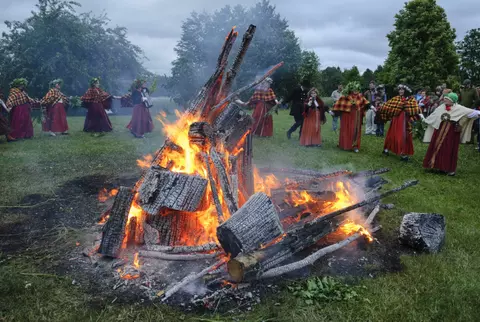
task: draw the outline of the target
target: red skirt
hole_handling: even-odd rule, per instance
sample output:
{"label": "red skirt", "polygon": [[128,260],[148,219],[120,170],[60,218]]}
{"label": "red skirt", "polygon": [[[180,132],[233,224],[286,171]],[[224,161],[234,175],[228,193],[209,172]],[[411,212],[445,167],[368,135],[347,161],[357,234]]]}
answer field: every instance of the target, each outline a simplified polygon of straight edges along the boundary
{"label": "red skirt", "polygon": [[32,121],[30,113],[31,107],[29,103],[21,105],[12,108],[11,112],[10,127],[11,129],[10,136],[16,139],[28,138],[32,138],[34,134]]}
{"label": "red skirt", "polygon": [[8,123],[8,121],[0,112],[0,135],[8,135],[10,132],[10,127]]}
{"label": "red skirt", "polygon": [[315,110],[310,110],[305,118],[304,118],[302,130],[300,138],[300,145],[305,146],[310,146],[321,145],[321,126],[320,113]]}
{"label": "red skirt", "polygon": [[58,103],[53,106],[48,106],[47,109],[46,121],[42,125],[43,131],[48,132],[50,131],[56,133],[62,133],[68,131],[68,127],[67,118],[65,110],[65,107],[63,103]]}
{"label": "red skirt", "polygon": [[355,149],[360,149],[361,144],[362,122],[363,116],[360,110],[351,111],[342,113],[340,125],[339,146],[341,149],[349,151]]}
{"label": "red skirt", "polygon": [[430,143],[425,157],[423,163],[423,167],[429,169],[435,169],[446,172],[454,172],[456,171],[461,132],[456,130],[455,122],[442,122],[438,130],[435,129]]}
{"label": "red skirt", "polygon": [[268,104],[262,101],[258,101],[255,105],[254,111],[252,115],[254,121],[252,129],[253,129],[253,134],[262,137],[271,137],[273,134],[273,119],[272,115],[267,115],[268,111],[269,111]]}
{"label": "red skirt", "polygon": [[127,127],[134,135],[140,137],[147,133],[152,132],[154,128],[154,124],[150,114],[149,109],[144,106],[144,104],[138,104],[134,106],[131,120]]}
{"label": "red skirt", "polygon": [[392,119],[384,144],[384,148],[393,153],[399,155],[403,155],[408,156],[414,154],[413,140],[411,131],[408,131],[407,126],[408,118],[405,112],[403,110],[400,114]]}
{"label": "red skirt", "polygon": [[84,132],[107,132],[112,131],[112,125],[107,115],[103,103],[87,103],[87,113],[84,125]]}

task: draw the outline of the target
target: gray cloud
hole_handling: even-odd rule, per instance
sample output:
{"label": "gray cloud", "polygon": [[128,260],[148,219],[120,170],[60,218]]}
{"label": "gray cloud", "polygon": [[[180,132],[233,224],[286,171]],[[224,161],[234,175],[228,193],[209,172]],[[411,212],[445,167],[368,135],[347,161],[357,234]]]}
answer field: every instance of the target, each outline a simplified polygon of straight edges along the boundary
{"label": "gray cloud", "polygon": [[[290,26],[296,33],[304,49],[315,50],[321,59],[322,66],[339,66],[346,69],[356,64],[361,71],[367,68],[373,69],[384,61],[388,52],[388,42],[385,35],[393,29],[394,15],[404,6],[404,0],[376,0],[364,1],[350,0],[336,1],[330,0],[326,1],[304,0],[294,2],[290,0],[271,0],[279,13],[289,21]],[[193,10],[212,12],[228,4],[249,6],[254,4],[257,0],[180,0],[176,1],[166,0],[143,0],[139,1],[123,0],[81,0],[82,7],[80,11],[107,12],[112,24],[128,27],[130,40],[143,48],[148,59],[144,64],[148,69],[161,74],[170,74],[171,62],[175,57],[174,47],[181,34],[181,22],[187,18]],[[462,38],[467,30],[478,27],[480,16],[480,2],[476,0],[437,0],[439,4],[444,7],[451,24],[457,31],[457,37]],[[0,11],[0,21],[9,20],[21,20],[28,17],[37,0],[2,0],[2,11]],[[0,31],[4,31],[6,26],[0,25]]]}

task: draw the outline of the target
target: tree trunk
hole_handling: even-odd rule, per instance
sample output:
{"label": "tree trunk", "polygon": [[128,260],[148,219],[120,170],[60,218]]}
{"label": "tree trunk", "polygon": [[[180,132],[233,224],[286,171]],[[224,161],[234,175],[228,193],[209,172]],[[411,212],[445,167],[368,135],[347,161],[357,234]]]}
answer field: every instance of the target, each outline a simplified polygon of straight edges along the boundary
{"label": "tree trunk", "polygon": [[168,171],[167,169],[157,166],[152,166],[146,175],[144,180],[139,190],[139,201],[142,208],[150,214],[155,215],[163,208],[167,208],[175,210],[191,212],[197,210],[204,196],[208,181],[199,176],[189,175]]}
{"label": "tree trunk", "polygon": [[241,252],[249,252],[274,239],[283,234],[283,230],[275,208],[270,199],[263,193],[257,193],[250,198],[235,214],[217,228],[217,237],[225,252],[230,254],[235,257]]}
{"label": "tree trunk", "polygon": [[409,213],[404,216],[400,228],[400,234],[399,238],[401,243],[409,246],[417,250],[432,253],[438,253],[444,245],[445,239],[445,229],[446,225],[444,216],[437,214]]}
{"label": "tree trunk", "polygon": [[103,255],[109,257],[115,257],[119,256],[122,244],[125,234],[125,230],[131,205],[133,200],[134,194],[131,188],[124,187],[120,187],[113,204],[108,221],[103,228],[102,239],[98,252]]}

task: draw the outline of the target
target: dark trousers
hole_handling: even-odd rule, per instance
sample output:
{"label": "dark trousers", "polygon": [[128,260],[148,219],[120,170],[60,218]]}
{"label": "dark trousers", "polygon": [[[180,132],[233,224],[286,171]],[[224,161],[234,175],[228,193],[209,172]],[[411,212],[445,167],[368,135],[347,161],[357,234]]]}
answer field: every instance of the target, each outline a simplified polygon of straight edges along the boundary
{"label": "dark trousers", "polygon": [[377,122],[376,125],[377,125],[376,132],[376,136],[384,136],[384,129],[385,123],[383,123]]}
{"label": "dark trousers", "polygon": [[301,115],[294,115],[294,119],[295,123],[292,126],[288,131],[289,134],[291,134],[294,132],[300,127],[299,135],[301,135],[301,133],[303,125],[303,116]]}

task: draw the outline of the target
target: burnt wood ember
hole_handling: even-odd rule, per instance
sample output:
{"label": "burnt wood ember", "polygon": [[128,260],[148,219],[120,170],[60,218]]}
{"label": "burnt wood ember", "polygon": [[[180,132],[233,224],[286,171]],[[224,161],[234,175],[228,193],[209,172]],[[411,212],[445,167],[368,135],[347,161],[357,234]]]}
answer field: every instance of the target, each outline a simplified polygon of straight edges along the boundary
{"label": "burnt wood ember", "polygon": [[201,237],[204,234],[203,227],[196,217],[195,213],[184,212],[168,210],[162,210],[158,215],[149,217],[147,219],[150,226],[158,231],[159,235],[159,239],[158,243],[161,245],[168,246],[181,245],[185,236],[197,236]]}
{"label": "burnt wood ember", "polygon": [[205,244],[196,246],[168,246],[152,245],[147,247],[149,251],[154,251],[166,253],[173,253],[171,254],[180,253],[186,253],[205,252],[219,249],[219,245],[215,243],[209,243]]}
{"label": "burnt wood ember", "polygon": [[399,239],[402,244],[407,245],[417,250],[432,253],[436,253],[440,251],[444,244],[445,240],[445,229],[446,225],[444,216],[438,214],[416,213],[408,213],[403,218],[400,228],[400,234]]}
{"label": "burnt wood ember", "polygon": [[229,157],[229,161],[231,169],[231,173],[230,177],[231,181],[231,188],[234,199],[235,206],[238,208],[239,206],[239,193],[238,170],[237,172],[238,164],[238,160],[237,156],[232,155]]}
{"label": "burnt wood ember", "polygon": [[247,195],[246,198],[247,198],[254,194],[254,187],[253,164],[253,136],[250,132],[246,137],[244,144],[242,156],[241,168],[243,189]]}
{"label": "burnt wood ember", "polygon": [[158,213],[162,208],[167,208],[175,210],[191,212],[197,210],[205,194],[208,181],[199,176],[172,172],[164,168],[157,166],[152,166],[147,173],[139,190],[139,198],[140,206],[148,213],[154,215]]}
{"label": "burnt wood ember", "polygon": [[159,244],[160,242],[160,235],[158,230],[154,228],[150,225],[144,221],[143,225],[144,233],[144,241],[147,246]]}
{"label": "burnt wood ember", "polygon": [[225,200],[230,213],[230,216],[234,214],[238,210],[233,193],[232,192],[227,172],[224,164],[222,160],[215,150],[212,148],[210,152],[211,159],[216,170],[218,180],[220,181],[220,185],[222,189],[223,193],[224,200]]}
{"label": "burnt wood ember", "polygon": [[108,221],[103,228],[102,239],[98,252],[103,255],[109,257],[115,257],[119,256],[124,236],[130,208],[133,200],[134,194],[131,188],[124,187],[122,186],[115,197]]}
{"label": "burnt wood ember", "polygon": [[214,131],[223,138],[224,146],[229,152],[233,152],[241,140],[250,129],[253,123],[253,118],[249,115],[239,106],[232,103],[223,110],[212,124]]}
{"label": "burnt wood ember", "polygon": [[227,220],[217,228],[217,237],[225,252],[235,257],[241,252],[248,252],[260,247],[261,245],[270,241],[282,235],[283,231],[278,215],[272,202],[264,193],[257,193],[251,197],[240,209]]}
{"label": "burnt wood ember", "polygon": [[205,163],[208,175],[211,190],[215,205],[217,213],[219,223],[222,223],[224,220],[223,210],[222,209],[215,181],[213,177],[211,166],[211,160],[210,156],[205,153],[201,153],[201,157],[202,156]]}
{"label": "burnt wood ember", "polygon": [[156,258],[157,259],[175,261],[193,261],[198,260],[215,258],[218,254],[219,253],[203,254],[171,254],[154,251],[140,251],[139,254],[140,257]]}
{"label": "burnt wood ember", "polygon": [[195,122],[190,125],[189,133],[188,134],[190,143],[200,146],[202,150],[207,151],[211,145],[215,145],[214,135],[213,130],[209,123],[205,122]]}

